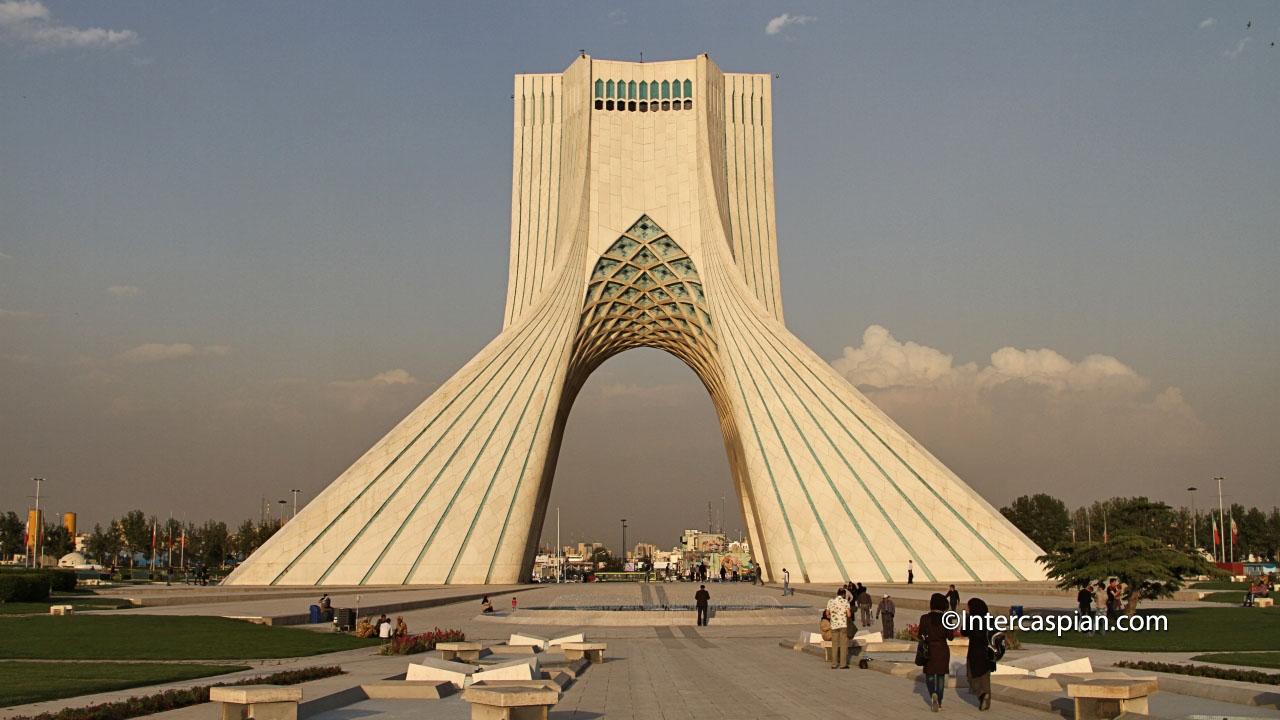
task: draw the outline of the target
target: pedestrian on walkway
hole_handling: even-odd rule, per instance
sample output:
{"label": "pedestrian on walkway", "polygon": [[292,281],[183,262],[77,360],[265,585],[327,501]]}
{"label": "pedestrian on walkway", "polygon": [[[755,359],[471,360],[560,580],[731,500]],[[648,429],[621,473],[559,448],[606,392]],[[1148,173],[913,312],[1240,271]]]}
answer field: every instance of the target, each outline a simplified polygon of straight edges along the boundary
{"label": "pedestrian on walkway", "polygon": [[885,641],[894,639],[894,618],[896,610],[895,605],[888,594],[884,594],[876,609],[876,617],[882,620],[882,636]]}
{"label": "pedestrian on walkway", "polygon": [[514,613],[517,609],[517,600],[514,595],[511,599],[511,611]]}
{"label": "pedestrian on walkway", "polygon": [[949,671],[950,659],[948,640],[953,633],[942,625],[942,615],[948,608],[946,597],[940,593],[933,593],[930,598],[930,611],[922,616],[919,621],[919,636],[928,646],[929,657],[922,669],[925,676],[926,684],[931,700],[931,708],[935,713],[940,710],[944,695],[946,676]]}
{"label": "pedestrian on walkway", "polygon": [[864,588],[856,597],[856,602],[858,606],[860,619],[862,627],[870,627],[872,619],[872,599],[869,593]]}
{"label": "pedestrian on walkway", "polygon": [[700,585],[700,589],[695,594],[695,599],[697,611],[697,625],[706,627],[708,620],[709,600],[710,596],[704,585]]}
{"label": "pedestrian on walkway", "polygon": [[913,560],[909,559],[908,563],[907,582],[909,584],[913,584],[914,572]]}
{"label": "pedestrian on walkway", "polygon": [[951,611],[956,611],[959,604],[960,596],[954,584],[950,584],[946,597]]}
{"label": "pedestrian on walkway", "polygon": [[790,589],[789,571],[784,567],[782,571],[783,575],[783,591],[782,595],[785,596],[793,594],[791,587]]}
{"label": "pedestrian on walkway", "polygon": [[828,601],[826,608],[831,629],[831,649],[832,669],[840,668],[848,669],[849,665],[848,648],[849,644],[848,633],[848,624],[852,616],[852,610],[846,598],[845,588],[841,588],[837,592],[836,596]]}
{"label": "pedestrian on walkway", "polygon": [[[991,673],[994,669],[989,655],[990,631],[984,624],[978,622],[974,628],[962,627],[961,634],[970,639],[966,656],[966,672],[970,691],[979,702],[979,709],[983,711],[990,709],[991,693]],[[967,605],[969,618],[985,618],[989,612],[986,603],[979,598],[969,598]]]}

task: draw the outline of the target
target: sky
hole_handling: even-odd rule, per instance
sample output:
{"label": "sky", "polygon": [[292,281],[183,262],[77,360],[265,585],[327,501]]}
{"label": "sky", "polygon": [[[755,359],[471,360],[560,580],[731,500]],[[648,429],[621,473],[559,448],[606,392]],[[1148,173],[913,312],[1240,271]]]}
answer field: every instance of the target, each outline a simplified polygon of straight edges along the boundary
{"label": "sky", "polygon": [[[512,75],[564,70],[582,48],[599,59],[682,59],[706,52],[726,72],[775,72],[773,141],[782,287],[787,326],[998,508],[1020,495],[1047,491],[1073,506],[1112,496],[1144,495],[1176,504],[1214,504],[1218,475],[1228,502],[1275,507],[1280,477],[1280,47],[1280,7],[1271,2],[595,3],[197,3],[0,0],[0,511],[31,506],[35,477],[43,477],[42,508],[79,514],[82,528],[139,508],[155,516],[236,522],[313,497],[500,330],[508,269]],[[625,517],[629,541],[673,546],[682,527],[740,527],[714,408],[692,371],[659,350],[633,350],[605,363],[589,380],[570,415],[550,505],[560,509],[562,540],[616,543]],[[633,442],[605,442],[623,421]],[[554,539],[554,509],[542,536]]]}

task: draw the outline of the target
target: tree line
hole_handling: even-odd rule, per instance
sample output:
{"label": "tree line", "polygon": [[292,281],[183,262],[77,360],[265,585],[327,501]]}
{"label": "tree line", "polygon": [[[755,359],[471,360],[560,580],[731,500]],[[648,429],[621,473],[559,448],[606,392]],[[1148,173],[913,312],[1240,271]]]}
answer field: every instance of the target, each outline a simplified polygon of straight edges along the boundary
{"label": "tree line", "polygon": [[[132,510],[110,521],[106,527],[97,523],[88,535],[84,551],[88,558],[107,567],[150,565],[154,559],[161,564],[218,567],[228,564],[228,560],[243,559],[257,549],[283,525],[282,521],[270,520],[258,524],[247,518],[232,532],[225,522],[209,520],[199,524],[172,519],[162,520],[141,510]],[[28,529],[24,518],[12,511],[0,513],[0,556],[9,559],[24,552]],[[63,526],[46,522],[41,540],[42,554],[58,558],[72,551],[75,540]]]}
{"label": "tree line", "polygon": [[[1138,534],[1152,539],[1164,546],[1188,553],[1198,550],[1212,553],[1214,545],[1213,528],[1219,517],[1218,509],[1196,508],[1194,515],[1189,507],[1175,507],[1143,497],[1115,497],[1070,510],[1063,501],[1043,493],[1019,498],[1000,510],[1002,514],[1043,549],[1050,551],[1075,543],[1102,542],[1105,538],[1125,534]],[[1219,538],[1231,548],[1230,535],[1232,520],[1236,522],[1237,532],[1234,544],[1234,555],[1237,562],[1253,558],[1274,562],[1280,554],[1280,507],[1269,511],[1236,503],[1225,509],[1225,530],[1219,526]]]}

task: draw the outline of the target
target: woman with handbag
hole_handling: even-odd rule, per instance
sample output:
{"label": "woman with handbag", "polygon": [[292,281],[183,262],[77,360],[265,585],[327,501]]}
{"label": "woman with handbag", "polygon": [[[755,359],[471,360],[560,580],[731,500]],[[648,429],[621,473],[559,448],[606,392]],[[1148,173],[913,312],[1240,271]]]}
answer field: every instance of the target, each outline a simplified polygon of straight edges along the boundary
{"label": "woman with handbag", "polygon": [[[979,709],[984,711],[990,709],[991,693],[991,682],[990,675],[994,668],[994,660],[991,656],[990,639],[990,630],[983,625],[972,628],[962,627],[961,634],[969,639],[966,660],[966,670],[970,692],[978,699]],[[968,599],[967,606],[969,619],[978,618],[985,619],[989,612],[987,604],[977,597]]]}
{"label": "woman with handbag", "polygon": [[931,710],[936,713],[940,710],[945,688],[946,676],[949,671],[950,661],[949,647],[947,642],[953,633],[942,625],[942,615],[948,608],[948,600],[942,593],[933,593],[930,598],[930,612],[921,616],[919,623],[919,642],[917,653],[916,664],[922,666],[931,700]]}

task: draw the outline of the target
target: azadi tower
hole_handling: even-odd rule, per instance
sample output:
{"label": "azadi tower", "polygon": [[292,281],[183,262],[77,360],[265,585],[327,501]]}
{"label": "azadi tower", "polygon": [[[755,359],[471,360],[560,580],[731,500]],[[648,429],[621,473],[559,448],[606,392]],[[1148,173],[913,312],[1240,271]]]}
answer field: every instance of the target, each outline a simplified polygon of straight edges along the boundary
{"label": "azadi tower", "polygon": [[[787,567],[796,581],[904,581],[910,560],[920,581],[1006,581],[1044,578],[1039,548],[792,334],[784,324],[777,251],[770,75],[724,73],[705,55],[688,60],[646,63],[602,61],[583,55],[561,74],[516,75],[514,86],[513,171],[509,284],[502,332],[229,576],[226,583],[256,585],[388,585],[509,583],[528,578],[541,531],[567,416],[585,380],[606,358],[635,347],[666,349],[691,367],[713,398],[751,546],[771,579]],[[618,427],[617,443],[630,442],[626,426]]]}

